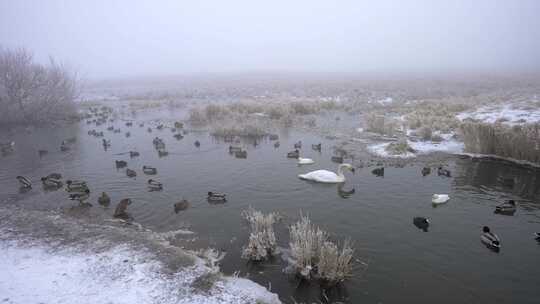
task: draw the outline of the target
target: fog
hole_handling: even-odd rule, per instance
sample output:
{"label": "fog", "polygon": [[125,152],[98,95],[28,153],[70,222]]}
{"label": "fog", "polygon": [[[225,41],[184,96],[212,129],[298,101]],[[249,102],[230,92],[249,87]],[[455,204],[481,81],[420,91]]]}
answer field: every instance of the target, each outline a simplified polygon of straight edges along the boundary
{"label": "fog", "polygon": [[257,1],[119,1],[14,1],[0,0],[0,45],[11,48],[24,47],[32,51],[38,61],[46,61],[50,55],[74,67],[84,76],[90,78],[108,78],[129,76],[245,72],[343,72],[362,73],[381,72],[476,71],[537,70],[540,66],[540,17],[540,1],[380,1],[268,1],[264,3]]}

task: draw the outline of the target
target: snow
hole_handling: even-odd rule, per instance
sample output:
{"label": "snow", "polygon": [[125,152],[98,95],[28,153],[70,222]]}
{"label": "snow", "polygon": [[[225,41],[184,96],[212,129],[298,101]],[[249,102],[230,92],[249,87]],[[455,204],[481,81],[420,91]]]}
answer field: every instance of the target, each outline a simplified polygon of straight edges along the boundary
{"label": "snow", "polygon": [[256,303],[280,303],[278,297],[261,286],[249,280],[240,278],[225,278],[218,280],[208,292],[196,292],[192,285],[197,278],[212,271],[202,263],[197,263],[193,266],[184,268],[173,274],[161,271],[163,266],[148,253],[140,250],[136,250],[124,245],[98,252],[78,251],[74,249],[51,249],[46,246],[12,241],[1,241],[0,246],[0,270],[0,301],[7,304],[24,303],[56,303],[99,304],[113,303],[117,304],[130,303]]}
{"label": "snow", "polygon": [[385,148],[391,143],[382,143],[368,146],[368,151],[374,154],[382,157],[397,158],[412,158],[417,156],[417,154],[428,154],[434,152],[444,152],[454,154],[462,153],[464,149],[464,144],[458,141],[449,139],[451,140],[445,140],[441,142],[421,141],[408,141],[409,146],[418,152],[416,153],[408,152],[404,154],[396,154],[398,155],[390,154]]}
{"label": "snow", "polygon": [[473,119],[488,123],[494,123],[498,120],[502,120],[501,123],[509,125],[513,125],[525,123],[533,123],[540,122],[540,108],[536,108],[526,107],[526,105],[514,104],[515,105],[506,104],[504,105],[488,106],[479,108],[474,111],[462,112],[455,117],[462,121],[466,119]]}
{"label": "snow", "polygon": [[386,152],[386,147],[391,143],[381,143],[383,144],[378,144],[372,145],[367,147],[368,151],[374,154],[382,157],[397,158],[412,158],[417,156],[414,153],[408,152],[404,154],[390,154],[387,150]]}

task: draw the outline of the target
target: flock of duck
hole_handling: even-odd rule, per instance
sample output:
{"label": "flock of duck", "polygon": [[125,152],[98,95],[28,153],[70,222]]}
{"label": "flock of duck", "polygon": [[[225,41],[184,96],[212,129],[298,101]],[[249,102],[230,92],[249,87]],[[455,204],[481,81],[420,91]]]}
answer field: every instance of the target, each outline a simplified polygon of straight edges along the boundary
{"label": "flock of duck", "polygon": [[[343,163],[344,158],[343,154],[331,156],[332,161],[339,164],[336,172],[325,170],[317,170],[297,175],[300,179],[314,182],[339,184],[338,189],[343,193],[343,197],[347,197],[354,193],[354,188],[350,191],[343,191],[342,187],[346,179],[344,169],[354,173],[355,169],[351,164]],[[65,184],[69,199],[77,201],[81,204],[85,204],[90,195],[90,189],[85,181],[77,180],[66,180]],[[102,108],[101,112],[96,108],[91,108],[87,118],[96,117],[92,120],[88,119],[87,124],[93,123],[97,126],[114,120],[107,117],[113,110],[108,108]],[[63,188],[62,175],[58,173],[52,173],[41,178],[42,186],[48,190],[55,190]],[[501,246],[500,238],[489,229],[486,225],[482,231],[481,240],[488,248],[499,250]],[[299,166],[315,164],[314,159],[301,157],[302,141],[293,144],[294,149],[286,154],[287,158],[296,159]],[[131,199],[125,198],[118,203],[113,215],[115,218],[130,219],[127,209],[131,203]],[[516,211],[515,201],[510,200],[496,207],[495,213],[512,214]],[[152,141],[154,147],[160,157],[168,156],[165,141],[156,136]],[[181,122],[176,122],[171,129],[176,139],[182,139],[187,132]],[[227,150],[237,158],[247,158],[247,151],[236,145],[231,144]],[[206,198],[210,202],[227,202],[226,194],[209,191]],[[424,217],[413,217],[413,224],[422,230],[427,231],[431,221]],[[147,180],[148,191],[161,191],[165,187],[155,177]],[[126,177],[136,177],[138,172],[127,167],[127,161],[121,160],[115,160],[116,168],[126,168]],[[450,200],[449,194],[433,194],[432,201],[434,205],[444,204]],[[175,213],[189,208],[190,204],[187,200],[183,199],[173,204]],[[69,151],[76,138],[69,138],[60,143],[60,151]],[[107,207],[112,201],[106,192],[102,192],[98,199],[98,203]],[[16,177],[23,189],[28,189],[33,186],[28,178],[21,176]],[[154,167],[143,165],[142,172],[146,175],[158,175],[158,170]],[[13,151],[14,142],[0,145],[1,153],[9,153]],[[437,167],[437,175],[445,177],[451,177],[451,173],[447,168]],[[372,169],[372,174],[379,177],[384,177],[384,167]],[[87,134],[95,137],[104,137],[104,131],[89,130]],[[274,147],[278,148],[280,144],[278,135],[272,134],[267,137],[274,142]],[[105,150],[111,146],[112,141],[102,138],[102,144]],[[239,139],[227,136],[225,142],[240,144]],[[322,143],[311,145],[312,150],[322,152]],[[423,176],[431,175],[431,168],[426,167],[421,170]],[[138,151],[130,151],[126,153],[132,158],[140,156]],[[121,133],[111,125],[107,130],[116,133]],[[49,153],[45,150],[38,150],[39,157]],[[199,148],[201,144],[198,140],[194,142],[195,147]],[[128,121],[125,126],[131,127],[134,122]],[[536,232],[535,236],[540,242],[540,232]],[[161,123],[156,129],[161,130],[165,127]],[[129,137],[132,133],[126,131],[125,136]],[[151,133],[153,128],[148,127],[147,131]],[[144,123],[140,123],[139,127],[144,127]]]}

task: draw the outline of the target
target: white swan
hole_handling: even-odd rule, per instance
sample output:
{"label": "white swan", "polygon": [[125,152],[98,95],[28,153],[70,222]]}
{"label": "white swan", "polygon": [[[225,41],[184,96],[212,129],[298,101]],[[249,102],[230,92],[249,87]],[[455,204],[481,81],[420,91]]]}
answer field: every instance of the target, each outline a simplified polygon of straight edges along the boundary
{"label": "white swan", "polygon": [[354,168],[349,164],[339,164],[337,174],[331,171],[325,170],[318,170],[303,174],[298,175],[299,179],[309,180],[322,183],[340,183],[345,182],[345,178],[343,174],[343,168],[349,169],[352,172],[354,172]]}
{"label": "white swan", "polygon": [[432,203],[435,204],[442,204],[447,202],[450,198],[448,194],[433,194],[432,199]]}
{"label": "white swan", "polygon": [[305,158],[299,157],[298,160],[298,165],[305,165],[314,164],[314,160],[309,158]]}

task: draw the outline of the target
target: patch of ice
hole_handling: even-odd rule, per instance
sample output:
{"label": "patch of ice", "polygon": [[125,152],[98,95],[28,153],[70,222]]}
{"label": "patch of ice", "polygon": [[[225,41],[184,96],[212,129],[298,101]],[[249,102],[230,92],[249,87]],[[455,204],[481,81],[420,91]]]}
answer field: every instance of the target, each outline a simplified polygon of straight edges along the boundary
{"label": "patch of ice", "polygon": [[276,304],[280,302],[277,296],[254,282],[239,278],[223,278],[216,282],[208,292],[197,292],[192,285],[196,279],[209,272],[202,262],[186,268],[174,274],[168,274],[161,271],[162,265],[148,253],[137,251],[127,246],[120,246],[100,252],[83,252],[65,249],[55,250],[39,245],[22,245],[12,241],[1,241],[0,246],[0,270],[0,292],[3,303],[9,304],[22,303],[56,303],[99,304],[114,303],[118,304],[129,303],[158,303],[162,304],[175,303],[263,303]]}
{"label": "patch of ice", "polygon": [[540,108],[533,109],[529,108],[525,108],[525,105],[516,105],[504,104],[506,105],[488,106],[479,108],[474,111],[463,112],[456,115],[456,118],[462,121],[468,118],[488,123],[494,123],[498,121],[504,124],[510,125],[514,125],[526,123],[533,123],[540,122]]}

